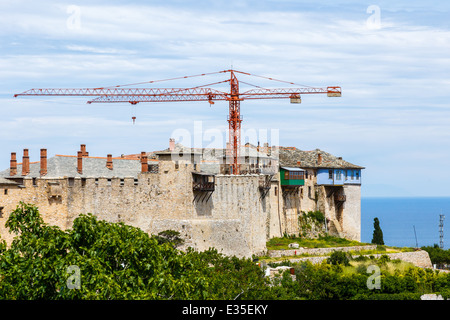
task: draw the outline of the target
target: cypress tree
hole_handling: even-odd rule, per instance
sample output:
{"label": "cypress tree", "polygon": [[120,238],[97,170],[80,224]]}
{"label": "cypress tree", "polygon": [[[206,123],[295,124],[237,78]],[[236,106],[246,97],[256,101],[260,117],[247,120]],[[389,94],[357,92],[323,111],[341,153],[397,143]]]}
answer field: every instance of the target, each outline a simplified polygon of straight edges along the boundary
{"label": "cypress tree", "polygon": [[379,220],[376,216],[374,219],[374,228],[372,241],[371,241],[373,244],[384,245],[383,234],[379,222]]}

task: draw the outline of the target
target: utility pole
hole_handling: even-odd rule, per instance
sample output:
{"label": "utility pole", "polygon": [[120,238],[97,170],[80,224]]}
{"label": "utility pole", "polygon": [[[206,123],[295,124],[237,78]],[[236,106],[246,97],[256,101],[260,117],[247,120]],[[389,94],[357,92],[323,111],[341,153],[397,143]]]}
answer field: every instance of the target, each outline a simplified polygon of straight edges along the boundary
{"label": "utility pole", "polygon": [[444,216],[441,212],[440,217],[439,229],[440,241],[440,248],[443,249],[444,247],[444,229],[443,231],[444,224],[445,214]]}
{"label": "utility pole", "polygon": [[413,225],[414,232],[415,236],[416,244],[416,248],[418,248],[418,245],[416,232],[415,225]]}

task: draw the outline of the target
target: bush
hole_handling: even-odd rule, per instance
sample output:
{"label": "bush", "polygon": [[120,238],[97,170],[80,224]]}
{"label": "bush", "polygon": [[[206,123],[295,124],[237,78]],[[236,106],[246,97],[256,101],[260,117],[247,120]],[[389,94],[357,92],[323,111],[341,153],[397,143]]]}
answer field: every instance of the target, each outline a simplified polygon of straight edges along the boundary
{"label": "bush", "polygon": [[348,254],[342,251],[333,251],[333,252],[327,260],[328,265],[329,264],[336,265],[341,265],[348,266],[350,265],[349,260]]}

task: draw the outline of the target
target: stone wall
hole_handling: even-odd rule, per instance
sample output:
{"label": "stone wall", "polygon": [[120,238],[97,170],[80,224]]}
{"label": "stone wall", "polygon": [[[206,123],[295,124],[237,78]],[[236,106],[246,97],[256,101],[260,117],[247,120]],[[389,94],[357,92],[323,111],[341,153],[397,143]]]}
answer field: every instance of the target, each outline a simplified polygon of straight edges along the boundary
{"label": "stone wall", "polygon": [[[266,241],[273,237],[282,237],[285,233],[299,235],[298,218],[301,211],[313,211],[318,209],[318,203],[327,201],[322,196],[322,200],[316,198],[316,191],[320,190],[315,185],[315,174],[310,171],[304,185],[297,193],[283,197],[279,180],[275,177],[267,194],[264,198],[259,188],[260,175],[215,175],[215,190],[210,197],[200,197],[195,202],[192,184],[192,171],[200,171],[200,164],[195,167],[190,163],[180,160],[176,166],[174,161],[159,161],[159,173],[140,173],[138,177],[112,178],[72,178],[48,179],[44,177],[35,179],[24,177],[23,187],[15,186],[0,186],[0,205],[3,209],[0,218],[0,236],[10,244],[14,235],[9,234],[4,226],[10,212],[15,209],[19,201],[36,204],[45,222],[66,229],[71,227],[75,218],[82,214],[93,213],[100,219],[112,222],[121,222],[137,227],[151,234],[170,229],[178,231],[185,240],[185,247],[190,246],[202,251],[213,246],[225,254],[249,257],[253,254],[260,254],[266,251]],[[359,238],[360,201],[359,186],[353,186],[345,189],[348,199],[344,206],[344,215],[340,222],[344,228],[348,228],[345,233],[350,239]],[[333,206],[323,206],[327,217],[334,217],[336,212]]]}
{"label": "stone wall", "polygon": [[334,251],[342,251],[347,252],[351,251],[374,250],[376,249],[377,245],[368,245],[364,246],[350,246],[346,247],[318,248],[302,248],[286,250],[268,250],[268,257],[276,257],[291,256],[304,254],[313,255],[326,255],[330,254]]}
{"label": "stone wall", "polygon": [[[432,268],[432,264],[429,256],[427,252],[423,250],[410,252],[390,253],[384,253],[392,260],[397,259],[414,264],[415,266],[423,268]],[[296,263],[304,261],[309,261],[314,264],[317,264],[329,258],[329,256],[312,256],[314,257],[292,258],[289,259],[292,263]],[[341,249],[345,248],[341,247],[339,248],[327,248],[336,251],[346,251]],[[374,254],[373,256],[376,258],[382,257],[380,256],[384,254]]]}
{"label": "stone wall", "polygon": [[[100,219],[112,222],[120,222],[137,227],[151,234],[170,229],[178,231],[185,240],[185,247],[190,246],[199,250],[205,250],[213,246],[224,254],[251,257],[252,254],[264,252],[266,248],[266,238],[270,231],[268,227],[268,216],[274,196],[262,199],[259,189],[259,175],[245,175],[241,176],[223,175],[216,175],[215,190],[207,201],[194,200],[194,192],[192,188],[192,173],[194,169],[191,164],[180,162],[177,167],[173,161],[161,161],[159,165],[159,173],[141,173],[137,178],[109,178],[37,179],[34,187],[32,179],[24,179],[24,188],[9,187],[6,196],[1,189],[0,206],[4,207],[0,223],[0,232],[3,239],[10,243],[13,235],[9,234],[4,226],[10,212],[15,209],[19,201],[36,204],[45,222],[65,229],[71,227],[75,218],[82,214],[93,213]],[[48,191],[53,188],[59,192],[57,196],[51,197]]]}

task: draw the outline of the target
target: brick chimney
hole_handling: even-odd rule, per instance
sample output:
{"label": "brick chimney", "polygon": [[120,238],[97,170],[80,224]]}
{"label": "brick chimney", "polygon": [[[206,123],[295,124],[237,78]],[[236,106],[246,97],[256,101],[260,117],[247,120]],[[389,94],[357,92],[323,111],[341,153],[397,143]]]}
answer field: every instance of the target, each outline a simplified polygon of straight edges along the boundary
{"label": "brick chimney", "polygon": [[321,153],[318,153],[317,156],[317,161],[318,165],[321,165],[322,163],[322,157]]}
{"label": "brick chimney", "polygon": [[82,153],[82,157],[86,157],[90,155],[89,154],[86,150],[86,146],[85,144],[81,144],[80,148]]}
{"label": "brick chimney", "polygon": [[29,156],[28,149],[24,149],[23,152],[22,170],[22,175],[24,176],[30,173],[30,169]]}
{"label": "brick chimney", "polygon": [[15,152],[11,152],[10,169],[10,176],[13,176],[17,174],[17,165],[16,154]]}
{"label": "brick chimney", "polygon": [[113,165],[112,156],[111,154],[108,154],[107,157],[106,167],[111,170],[113,169]]}
{"label": "brick chimney", "polygon": [[82,151],[78,151],[77,156],[77,172],[80,174],[82,174],[82,167],[83,153]]}
{"label": "brick chimney", "polygon": [[146,152],[141,152],[141,171],[142,173],[147,172],[148,172],[148,158]]}
{"label": "brick chimney", "polygon": [[47,149],[41,149],[40,152],[40,175],[43,176],[47,174]]}
{"label": "brick chimney", "polygon": [[169,149],[170,151],[174,151],[175,149],[175,139],[171,138],[170,137],[169,144]]}

